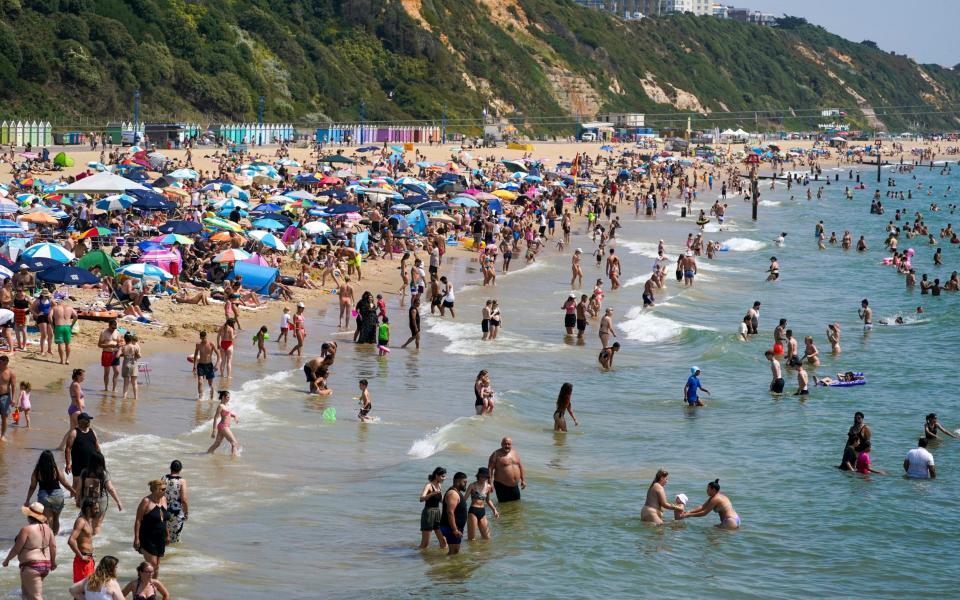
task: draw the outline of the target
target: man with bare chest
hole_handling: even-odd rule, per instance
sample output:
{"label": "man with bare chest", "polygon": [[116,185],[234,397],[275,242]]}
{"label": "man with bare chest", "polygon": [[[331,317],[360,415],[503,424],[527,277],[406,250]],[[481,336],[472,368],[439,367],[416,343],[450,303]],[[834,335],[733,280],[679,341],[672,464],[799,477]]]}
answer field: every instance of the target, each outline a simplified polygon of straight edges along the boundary
{"label": "man with bare chest", "polygon": [[488,463],[488,468],[491,474],[498,501],[500,503],[520,500],[520,490],[526,487],[523,467],[518,453],[513,449],[511,437],[503,437],[500,448],[491,454]]}

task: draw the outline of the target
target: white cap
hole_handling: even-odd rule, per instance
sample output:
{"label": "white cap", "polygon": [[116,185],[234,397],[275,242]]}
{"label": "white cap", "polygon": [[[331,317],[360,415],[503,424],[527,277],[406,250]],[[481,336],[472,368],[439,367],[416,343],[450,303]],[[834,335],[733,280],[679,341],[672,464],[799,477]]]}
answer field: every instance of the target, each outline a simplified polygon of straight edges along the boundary
{"label": "white cap", "polygon": [[581,248],[577,248],[575,251],[575,253],[581,253],[583,252]]}
{"label": "white cap", "polygon": [[684,494],[682,493],[677,495],[674,502],[682,505],[686,505],[688,502],[688,497]]}
{"label": "white cap", "polygon": [[297,305],[297,308],[305,308],[305,304],[303,302],[299,302]]}
{"label": "white cap", "polygon": [[570,292],[567,298],[574,299],[576,298],[576,294],[574,292]]}

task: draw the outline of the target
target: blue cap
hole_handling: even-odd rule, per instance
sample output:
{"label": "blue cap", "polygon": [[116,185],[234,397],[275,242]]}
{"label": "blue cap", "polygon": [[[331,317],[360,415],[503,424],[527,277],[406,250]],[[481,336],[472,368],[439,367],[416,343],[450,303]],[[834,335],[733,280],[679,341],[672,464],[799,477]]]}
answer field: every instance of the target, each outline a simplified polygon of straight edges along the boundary
{"label": "blue cap", "polygon": [[691,375],[695,375],[698,371],[700,371],[699,367],[695,366],[692,366],[690,369]]}

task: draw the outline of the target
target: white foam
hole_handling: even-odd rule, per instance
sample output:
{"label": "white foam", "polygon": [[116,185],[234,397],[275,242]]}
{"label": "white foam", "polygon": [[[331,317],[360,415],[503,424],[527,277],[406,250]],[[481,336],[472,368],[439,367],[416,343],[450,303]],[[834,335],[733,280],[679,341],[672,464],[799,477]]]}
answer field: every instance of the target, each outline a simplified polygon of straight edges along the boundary
{"label": "white foam", "polygon": [[715,331],[715,329],[708,327],[683,324],[665,317],[658,316],[651,312],[640,307],[633,307],[628,312],[625,320],[617,325],[626,338],[644,343],[652,343],[667,340],[681,335],[685,328],[702,330]]}
{"label": "white foam", "polygon": [[731,238],[721,243],[721,248],[731,251],[757,251],[767,247],[767,243],[746,238],[736,238]]}
{"label": "white foam", "polygon": [[445,352],[469,356],[475,356],[508,353],[558,351],[563,345],[545,343],[521,336],[502,330],[498,334],[496,340],[488,341],[482,341],[482,331],[477,323],[458,322],[443,318],[432,318],[427,321],[427,332],[442,336],[451,342],[444,348]]}
{"label": "white foam", "polygon": [[453,431],[460,423],[467,422],[475,417],[459,417],[452,422],[445,425],[413,443],[407,453],[410,456],[421,459],[427,458],[444,450],[452,443],[458,440],[457,436],[453,435]]}
{"label": "white foam", "polygon": [[[648,242],[637,242],[624,240],[619,242],[620,246],[628,250],[630,254],[637,254],[651,258],[658,258],[658,243]],[[663,252],[667,253],[666,246]]]}
{"label": "white foam", "polygon": [[759,201],[759,202],[760,207],[761,206],[774,207],[782,205],[780,201],[762,200]]}
{"label": "white foam", "polygon": [[643,284],[650,278],[651,274],[646,274],[633,277],[627,280],[623,285],[624,288]]}

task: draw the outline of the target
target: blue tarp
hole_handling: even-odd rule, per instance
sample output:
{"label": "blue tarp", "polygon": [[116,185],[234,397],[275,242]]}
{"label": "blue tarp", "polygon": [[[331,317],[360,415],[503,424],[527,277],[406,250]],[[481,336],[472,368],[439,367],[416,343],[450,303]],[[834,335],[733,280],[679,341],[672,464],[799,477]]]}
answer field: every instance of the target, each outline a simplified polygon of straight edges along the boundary
{"label": "blue tarp", "polygon": [[227,277],[231,279],[238,275],[243,278],[242,284],[244,288],[251,289],[260,294],[269,294],[269,285],[276,280],[279,274],[279,270],[275,268],[262,266],[243,262],[235,262],[233,271]]}
{"label": "blue tarp", "polygon": [[363,254],[368,253],[369,231],[364,231],[354,235],[353,242],[354,240],[354,248]]}

